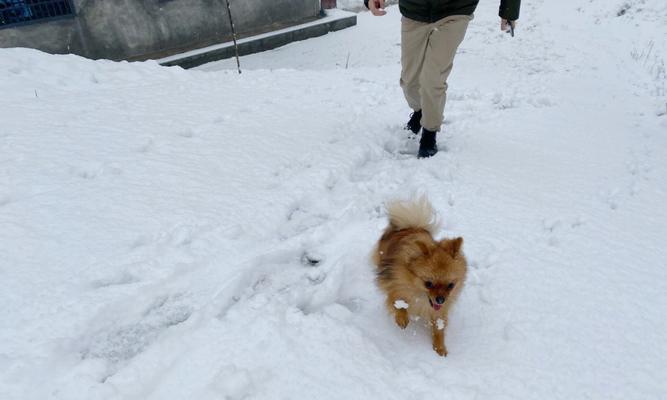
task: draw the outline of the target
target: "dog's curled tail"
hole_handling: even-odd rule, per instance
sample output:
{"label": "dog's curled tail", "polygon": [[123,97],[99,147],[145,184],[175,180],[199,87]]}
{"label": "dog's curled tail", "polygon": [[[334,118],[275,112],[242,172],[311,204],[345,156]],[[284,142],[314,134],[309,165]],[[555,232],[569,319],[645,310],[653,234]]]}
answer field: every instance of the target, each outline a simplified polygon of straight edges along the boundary
{"label": "dog's curled tail", "polygon": [[395,230],[399,230],[409,228],[420,228],[426,230],[434,236],[440,226],[440,222],[429,200],[423,195],[409,200],[396,200],[388,203],[386,207],[388,212],[390,227]]}

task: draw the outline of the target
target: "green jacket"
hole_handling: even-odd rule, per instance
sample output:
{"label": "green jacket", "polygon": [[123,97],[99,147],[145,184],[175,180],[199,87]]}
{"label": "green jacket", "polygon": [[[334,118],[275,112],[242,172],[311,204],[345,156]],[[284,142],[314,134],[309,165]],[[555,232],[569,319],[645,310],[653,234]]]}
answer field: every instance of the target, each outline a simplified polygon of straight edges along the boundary
{"label": "green jacket", "polygon": [[514,21],[518,20],[520,12],[520,4],[521,0],[501,0],[500,4],[499,15],[502,18],[510,21]]}
{"label": "green jacket", "polygon": [[[407,18],[418,21],[431,23],[452,15],[472,15],[477,7],[479,0],[399,0],[399,7],[401,14]],[[500,0],[499,16],[504,19],[512,21],[519,19],[520,0]],[[364,0],[367,7],[368,5],[368,0]]]}

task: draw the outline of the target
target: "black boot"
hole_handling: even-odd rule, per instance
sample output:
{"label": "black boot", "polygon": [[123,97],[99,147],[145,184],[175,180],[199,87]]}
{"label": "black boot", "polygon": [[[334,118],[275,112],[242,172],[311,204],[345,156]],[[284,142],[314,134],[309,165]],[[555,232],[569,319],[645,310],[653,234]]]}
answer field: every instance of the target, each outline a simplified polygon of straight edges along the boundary
{"label": "black boot", "polygon": [[426,158],[431,157],[437,153],[438,149],[436,143],[436,136],[437,132],[428,130],[424,128],[422,132],[418,154],[418,158]]}
{"label": "black boot", "polygon": [[421,125],[420,121],[422,117],[422,112],[423,111],[419,110],[418,111],[414,111],[410,116],[410,118],[405,128],[410,130],[411,131],[415,134],[419,133],[420,129],[421,129]]}

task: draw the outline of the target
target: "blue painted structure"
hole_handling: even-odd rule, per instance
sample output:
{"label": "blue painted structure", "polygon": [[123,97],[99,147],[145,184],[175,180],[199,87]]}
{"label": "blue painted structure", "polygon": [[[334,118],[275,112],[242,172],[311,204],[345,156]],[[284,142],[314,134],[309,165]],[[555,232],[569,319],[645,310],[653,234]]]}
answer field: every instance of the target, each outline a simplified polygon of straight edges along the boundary
{"label": "blue painted structure", "polygon": [[40,22],[51,19],[57,18],[70,17],[74,17],[74,8],[70,0],[0,0],[0,29],[27,23]]}

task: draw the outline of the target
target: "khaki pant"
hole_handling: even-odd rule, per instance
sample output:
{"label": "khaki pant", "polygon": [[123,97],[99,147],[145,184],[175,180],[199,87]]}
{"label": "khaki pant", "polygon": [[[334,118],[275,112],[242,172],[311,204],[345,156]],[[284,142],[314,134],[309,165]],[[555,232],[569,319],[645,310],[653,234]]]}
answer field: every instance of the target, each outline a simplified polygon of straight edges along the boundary
{"label": "khaki pant", "polygon": [[401,63],[402,67],[400,83],[409,106],[415,111],[422,110],[422,116],[421,123],[424,128],[433,131],[439,131],[443,121],[443,116],[446,99],[447,79],[453,67],[453,61],[458,47],[463,39],[472,16],[462,15],[457,15],[444,18],[434,23],[419,22],[403,17],[401,31]]}

